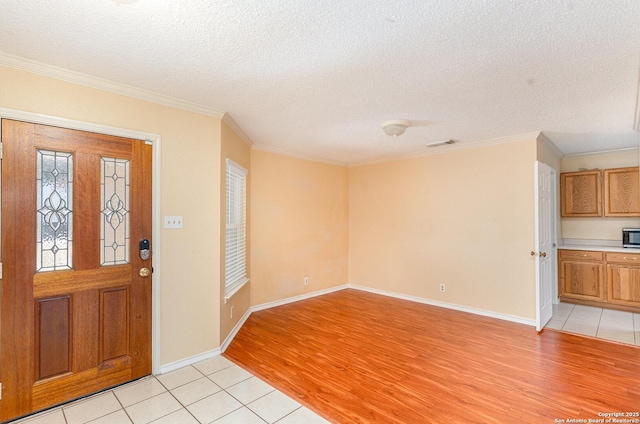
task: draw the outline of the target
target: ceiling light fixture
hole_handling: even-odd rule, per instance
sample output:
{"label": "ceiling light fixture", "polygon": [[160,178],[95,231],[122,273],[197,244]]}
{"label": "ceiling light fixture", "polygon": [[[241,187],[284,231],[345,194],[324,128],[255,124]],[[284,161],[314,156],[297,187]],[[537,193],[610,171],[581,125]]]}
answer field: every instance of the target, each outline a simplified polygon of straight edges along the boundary
{"label": "ceiling light fixture", "polygon": [[405,131],[411,124],[409,120],[390,120],[382,123],[381,127],[387,135],[394,136],[394,138],[399,135],[402,135]]}

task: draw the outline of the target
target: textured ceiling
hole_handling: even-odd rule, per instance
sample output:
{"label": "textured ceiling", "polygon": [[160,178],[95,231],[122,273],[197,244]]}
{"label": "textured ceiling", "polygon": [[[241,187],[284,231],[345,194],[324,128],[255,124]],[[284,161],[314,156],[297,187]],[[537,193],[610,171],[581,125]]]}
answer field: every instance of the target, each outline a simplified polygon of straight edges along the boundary
{"label": "textured ceiling", "polygon": [[[566,154],[638,146],[638,133],[634,131],[640,60],[640,1],[497,0],[323,0],[311,1],[277,0],[4,0],[0,1],[0,53],[47,64],[187,101],[208,108],[226,111],[257,146],[316,159],[346,163],[360,163],[430,151],[424,144],[451,139],[470,144],[485,140],[541,131]],[[413,123],[404,135],[393,140],[380,129],[381,121],[405,118]]]}

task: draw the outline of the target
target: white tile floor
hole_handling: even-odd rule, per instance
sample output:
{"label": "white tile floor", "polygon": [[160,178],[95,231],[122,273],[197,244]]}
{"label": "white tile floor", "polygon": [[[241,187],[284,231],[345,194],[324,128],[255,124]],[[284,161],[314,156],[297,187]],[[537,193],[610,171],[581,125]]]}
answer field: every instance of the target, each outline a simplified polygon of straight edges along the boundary
{"label": "white tile floor", "polygon": [[222,356],[218,356],[166,374],[145,378],[128,384],[15,422],[22,424],[174,424],[262,424],[266,423],[289,424],[299,423],[318,424],[329,422],[322,418]]}
{"label": "white tile floor", "polygon": [[554,306],[552,318],[545,328],[550,328],[630,344],[640,346],[640,314],[566,303],[560,303]]}

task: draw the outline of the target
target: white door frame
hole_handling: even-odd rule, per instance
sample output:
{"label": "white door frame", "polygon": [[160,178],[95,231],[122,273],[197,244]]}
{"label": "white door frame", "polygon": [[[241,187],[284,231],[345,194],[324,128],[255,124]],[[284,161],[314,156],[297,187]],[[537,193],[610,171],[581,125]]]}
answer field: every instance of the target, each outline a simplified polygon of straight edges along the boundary
{"label": "white door frame", "polygon": [[161,363],[161,260],[161,225],[162,221],[160,213],[161,209],[161,165],[161,135],[86,122],[16,110],[0,108],[0,119],[9,119],[65,128],[98,133],[121,137],[145,140],[152,144],[152,247],[153,267],[152,292],[152,371],[154,375],[160,373]]}
{"label": "white door frame", "polygon": [[536,197],[535,202],[535,251],[531,251],[535,256],[536,290],[536,327],[537,331],[541,331],[543,327],[541,313],[541,294],[542,292],[540,274],[540,249],[539,230],[540,222],[538,200],[538,186],[539,182],[538,173],[538,163],[542,164],[549,168],[551,176],[550,181],[550,206],[551,212],[549,217],[552,237],[551,242],[551,249],[546,253],[549,257],[551,272],[551,278],[552,300],[553,304],[558,304],[558,289],[557,278],[558,274],[557,267],[557,240],[558,236],[557,232],[558,226],[557,176],[557,170],[548,165],[538,161],[534,161],[534,180]]}

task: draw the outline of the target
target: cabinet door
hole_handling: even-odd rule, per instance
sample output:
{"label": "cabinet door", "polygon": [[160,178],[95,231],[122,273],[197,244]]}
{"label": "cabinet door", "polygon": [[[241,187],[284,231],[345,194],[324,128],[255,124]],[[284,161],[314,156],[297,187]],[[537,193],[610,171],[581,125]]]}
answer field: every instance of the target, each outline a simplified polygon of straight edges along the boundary
{"label": "cabinet door", "polygon": [[610,169],[604,170],[605,194],[605,216],[621,217],[632,216],[640,216],[640,194],[639,187],[640,183],[638,167]]}
{"label": "cabinet door", "polygon": [[603,267],[602,263],[561,261],[560,266],[560,295],[563,296],[586,300],[604,300]]}
{"label": "cabinet door", "polygon": [[601,193],[602,179],[600,169],[595,171],[575,172],[561,174],[561,217],[593,217],[602,216],[602,197]]}
{"label": "cabinet door", "polygon": [[621,265],[616,265],[608,264],[607,269],[608,295],[608,299],[610,303],[615,303],[623,305],[636,306],[640,306],[640,267],[633,267]]}

